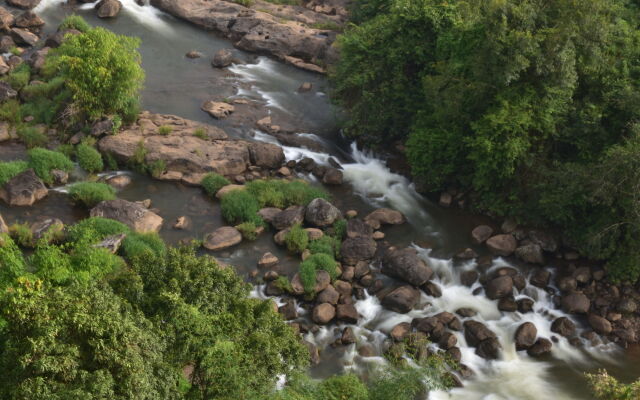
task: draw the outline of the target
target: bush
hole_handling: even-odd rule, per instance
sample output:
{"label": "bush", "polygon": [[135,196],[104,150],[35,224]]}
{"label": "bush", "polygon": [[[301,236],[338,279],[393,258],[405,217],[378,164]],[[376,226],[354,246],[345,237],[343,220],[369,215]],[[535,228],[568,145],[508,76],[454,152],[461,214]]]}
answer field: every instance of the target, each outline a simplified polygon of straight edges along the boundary
{"label": "bush", "polygon": [[44,246],[39,246],[34,253],[29,259],[29,262],[34,269],[37,276],[57,284],[65,284],[72,276],[71,258],[58,247],[53,245],[46,245]]}
{"label": "bush", "polygon": [[90,173],[96,173],[101,171],[104,169],[104,165],[101,154],[94,148],[86,144],[82,143],[77,146],[76,153],[78,162],[81,168]]}
{"label": "bush", "polygon": [[317,271],[322,270],[326,271],[333,281],[337,278],[338,274],[337,262],[335,260],[332,255],[321,253],[317,253],[310,256],[300,264],[299,271],[300,269],[300,276],[305,292],[312,293],[316,282],[316,275]]}
{"label": "bush", "polygon": [[140,66],[141,58],[136,49],[140,40],[115,34],[105,29],[98,27],[86,30],[84,34],[69,36],[59,48],[53,50],[47,61],[53,64],[59,71],[59,75],[65,80],[67,88],[71,91],[76,107],[83,112],[88,119],[95,120],[105,115],[114,114],[121,114],[124,120],[130,109],[137,102],[138,94],[144,79],[144,72]]}
{"label": "bush", "polygon": [[18,135],[25,145],[29,149],[43,146],[47,144],[48,140],[47,136],[43,133],[38,128],[34,127],[23,127],[17,130]]}
{"label": "bush", "polygon": [[31,75],[31,69],[27,63],[21,63],[8,75],[2,80],[4,80],[11,85],[12,88],[19,91],[29,83]]}
{"label": "bush", "polygon": [[73,145],[69,144],[61,144],[56,147],[54,151],[58,152],[63,154],[70,159],[75,155],[75,148]]}
{"label": "bush", "polygon": [[31,231],[30,226],[26,223],[15,223],[9,227],[9,234],[13,240],[16,244],[22,247],[33,247],[35,243],[34,242],[33,232]]}
{"label": "bush", "polygon": [[8,181],[28,168],[28,163],[24,161],[14,161],[10,162],[0,162],[0,187],[5,185]]}
{"label": "bush", "polygon": [[257,214],[259,210],[259,203],[245,190],[236,190],[228,193],[221,200],[221,212],[223,217],[228,223],[235,224],[246,222],[251,222],[257,225],[261,225],[264,223]]}
{"label": "bush", "polygon": [[269,180],[255,180],[246,184],[247,189],[256,199],[261,207],[273,207],[284,208],[295,205],[301,205],[305,206],[315,198],[329,199],[329,195],[321,189],[313,186],[303,181]]}
{"label": "bush", "polygon": [[128,235],[131,231],[128,226],[112,219],[97,217],[89,217],[91,218],[84,219],[67,229],[67,236],[68,240],[73,243],[82,243],[95,244],[110,236],[124,233]]}
{"label": "bush", "polygon": [[28,151],[28,158],[29,166],[34,169],[34,171],[44,182],[49,184],[53,183],[53,177],[50,172],[51,170],[56,169],[62,170],[69,173],[73,168],[73,164],[71,160],[63,154],[58,152],[48,150],[41,148],[36,148]]}
{"label": "bush", "polygon": [[70,254],[71,265],[73,272],[73,279],[78,282],[85,284],[98,280],[121,269],[125,266],[124,260],[120,257],[111,253],[109,249],[103,248],[93,247],[83,243],[72,250]]}
{"label": "bush", "polygon": [[300,224],[297,224],[290,228],[290,229],[285,236],[285,241],[287,248],[290,252],[300,254],[307,248],[309,241],[308,233],[304,230]]}
{"label": "bush", "polygon": [[61,23],[58,28],[59,31],[62,31],[70,29],[74,29],[84,33],[88,31],[91,27],[84,19],[84,18],[78,15],[73,14],[64,18],[64,19]]}
{"label": "bush", "polygon": [[148,254],[158,257],[164,256],[166,251],[166,247],[164,242],[157,233],[153,232],[154,233],[134,233],[127,235],[122,244],[122,253],[128,260]]}
{"label": "bush", "polygon": [[17,126],[22,123],[23,119],[21,110],[21,106],[19,101],[15,99],[11,99],[6,101],[0,105],[0,119],[9,122],[13,127]]}
{"label": "bush", "polygon": [[311,240],[308,245],[308,248],[312,254],[326,254],[332,257],[338,257],[339,253],[341,242],[335,238],[326,234],[319,238],[315,240]]}
{"label": "bush", "polygon": [[95,182],[82,182],[72,185],[69,189],[69,195],[74,202],[82,204],[88,208],[92,208],[102,201],[115,199],[115,189],[108,184]]}
{"label": "bush", "polygon": [[209,196],[214,197],[217,192],[223,187],[230,184],[229,180],[222,176],[218,174],[214,173],[208,173],[202,178],[201,185]]}
{"label": "bush", "polygon": [[597,374],[586,374],[589,384],[593,393],[598,400],[634,400],[640,398],[640,380],[629,384],[625,384],[621,383],[611,376],[604,370],[600,370]]}
{"label": "bush", "polygon": [[249,240],[251,241],[256,240],[257,236],[256,229],[257,231],[257,226],[252,222],[245,222],[243,223],[236,226],[236,227],[241,233],[244,239]]}
{"label": "bush", "polygon": [[13,285],[19,277],[26,273],[26,266],[21,251],[9,235],[2,233],[4,234],[0,234],[0,289],[4,289],[9,286]]}

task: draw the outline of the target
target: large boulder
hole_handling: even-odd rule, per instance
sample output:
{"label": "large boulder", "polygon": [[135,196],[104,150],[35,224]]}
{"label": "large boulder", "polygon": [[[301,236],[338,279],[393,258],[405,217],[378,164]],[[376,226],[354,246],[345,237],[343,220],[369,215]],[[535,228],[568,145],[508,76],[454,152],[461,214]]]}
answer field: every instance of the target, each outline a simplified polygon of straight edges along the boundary
{"label": "large boulder", "polygon": [[218,102],[209,100],[203,103],[201,107],[202,110],[208,113],[213,117],[217,119],[223,119],[229,116],[235,111],[235,107],[231,104],[224,102]]}
{"label": "large boulder", "polygon": [[508,296],[512,294],[513,288],[513,280],[509,275],[504,275],[495,278],[489,281],[485,288],[486,294],[488,298],[494,300]]}
{"label": "large boulder", "polygon": [[44,184],[32,169],[28,169],[9,180],[0,190],[0,198],[11,206],[30,206],[48,195],[48,190]]}
{"label": "large boulder", "polygon": [[218,68],[223,68],[227,67],[233,63],[233,53],[228,49],[222,49],[217,51],[214,55],[211,63],[213,67]]}
{"label": "large boulder", "polygon": [[141,204],[120,199],[116,199],[101,202],[90,211],[91,217],[100,217],[113,219],[125,224],[137,232],[143,233],[150,232],[158,232],[162,226],[163,218],[144,207]]}
{"label": "large boulder", "polygon": [[420,292],[411,286],[405,285],[406,286],[401,286],[393,290],[384,297],[381,302],[382,306],[392,311],[400,313],[407,313],[412,310],[419,300],[420,296]]}
{"label": "large boulder", "polygon": [[529,322],[525,322],[518,327],[515,333],[514,338],[516,350],[520,351],[525,350],[529,348],[535,344],[537,336],[537,328],[533,323]]}
{"label": "large boulder", "polygon": [[527,244],[516,248],[515,252],[515,256],[525,262],[535,264],[544,264],[545,261],[543,252],[541,247],[537,244]]}
{"label": "large boulder", "polygon": [[486,225],[479,225],[472,230],[471,235],[473,242],[477,244],[481,244],[491,237],[494,231],[490,226]]}
{"label": "large boulder", "polygon": [[31,32],[25,29],[21,28],[13,28],[10,32],[11,35],[16,44],[30,46],[34,46],[39,40],[38,36]]}
{"label": "large boulder", "polygon": [[279,214],[282,210],[278,208],[272,207],[265,207],[267,208],[263,208],[258,211],[258,215],[267,223],[271,223],[277,214]]}
{"label": "large boulder", "polygon": [[539,338],[534,345],[527,349],[527,354],[532,357],[541,357],[551,353],[552,346],[552,342],[545,338]]}
{"label": "large boulder", "polygon": [[491,237],[486,242],[487,246],[491,252],[499,256],[509,256],[515,252],[517,246],[517,242],[513,235],[509,234],[502,234]]}
{"label": "large boulder", "polygon": [[499,358],[501,346],[497,338],[490,338],[481,342],[480,342],[476,348],[476,352],[475,353],[479,356],[488,360],[494,360]]}
{"label": "large boulder", "polygon": [[464,321],[464,332],[465,338],[467,342],[470,346],[476,347],[482,342],[488,339],[494,338],[495,340],[496,336],[494,332],[493,332],[483,324],[480,322],[472,320]]}
{"label": "large boulder", "polygon": [[249,144],[250,161],[253,165],[265,168],[276,169],[281,166],[285,159],[284,153],[281,147],[274,144],[257,142],[253,142]]}
{"label": "large boulder", "polygon": [[374,257],[377,247],[377,243],[371,238],[359,237],[357,238],[348,238],[342,243],[340,252],[343,261],[349,265],[355,265],[357,262],[371,259]]}
{"label": "large boulder", "polygon": [[346,236],[349,238],[355,238],[360,237],[371,238],[373,234],[373,230],[370,225],[367,224],[362,220],[358,218],[353,218],[348,220],[346,230]]}
{"label": "large boulder", "polygon": [[536,268],[531,274],[529,281],[532,285],[544,289],[548,285],[550,278],[551,274],[549,270],[544,269],[540,268]]}
{"label": "large boulder", "polygon": [[585,314],[588,312],[590,305],[590,301],[585,294],[581,293],[571,293],[567,295],[562,297],[561,302],[562,308],[566,313],[581,314]]}
{"label": "large boulder", "polygon": [[[316,283],[313,289],[314,294],[320,293],[328,289],[331,283],[331,277],[327,272],[323,270],[316,271]],[[296,273],[291,280],[291,290],[294,295],[302,295],[305,293],[305,289],[302,283],[302,281],[299,273]]]}
{"label": "large boulder", "polygon": [[337,320],[350,324],[356,324],[358,320],[359,316],[358,312],[353,304],[338,304],[336,307],[336,316]]}
{"label": "large boulder", "polygon": [[612,333],[612,326],[610,322],[606,319],[602,317],[595,314],[589,314],[588,319],[589,324],[593,328],[595,332],[605,335]]}
{"label": "large boulder", "polygon": [[23,9],[32,9],[36,7],[40,2],[40,0],[7,0],[7,4],[8,4],[15,7]]}
{"label": "large boulder", "polygon": [[[22,28],[35,28],[43,26],[45,23],[45,21],[32,11],[26,11],[18,16],[15,20],[15,26]],[[0,11],[0,19],[2,18],[2,14]]]}
{"label": "large boulder", "polygon": [[236,228],[228,226],[224,226],[226,227],[221,227],[210,233],[206,235],[203,244],[204,247],[210,250],[215,251],[220,250],[239,244],[242,240],[242,235]]}
{"label": "large boulder", "polygon": [[305,213],[305,208],[301,206],[292,206],[275,215],[272,220],[271,223],[275,229],[279,230],[283,230],[291,227],[304,221]]}
{"label": "large boulder", "polygon": [[401,224],[405,222],[405,217],[401,212],[394,210],[386,208],[380,208],[367,215],[364,219],[364,222],[371,226],[374,229],[380,229],[381,225],[396,225]]}
{"label": "large boulder", "polygon": [[0,29],[4,31],[7,31],[14,24],[15,20],[13,14],[5,8],[0,6]]}
{"label": "large boulder", "polygon": [[122,8],[122,3],[118,0],[102,0],[96,4],[95,8],[97,11],[97,16],[100,18],[112,18],[118,15]]}
{"label": "large boulder", "polygon": [[305,214],[305,221],[310,224],[320,227],[330,226],[339,218],[341,217],[341,213],[339,209],[324,199],[320,198],[316,198],[310,202],[307,206]]}
{"label": "large boulder", "polygon": [[330,284],[326,289],[322,290],[318,295],[316,299],[316,303],[328,303],[333,305],[337,304],[340,297],[340,293]]}
{"label": "large boulder", "polygon": [[405,281],[415,286],[420,286],[426,283],[433,275],[432,269],[427,265],[425,261],[418,257],[416,249],[411,248],[406,248],[402,249],[390,249],[385,253],[382,264],[382,273]]}
{"label": "large boulder", "polygon": [[565,317],[560,317],[553,321],[551,327],[551,331],[565,337],[569,337],[574,335],[576,330],[576,326],[569,318]]}
{"label": "large boulder", "polygon": [[312,314],[312,321],[320,325],[324,325],[327,324],[334,318],[336,314],[336,310],[334,306],[328,303],[323,303],[314,307]]}
{"label": "large boulder", "polygon": [[329,167],[326,170],[322,178],[322,183],[329,185],[341,185],[343,182],[343,172],[338,169]]}

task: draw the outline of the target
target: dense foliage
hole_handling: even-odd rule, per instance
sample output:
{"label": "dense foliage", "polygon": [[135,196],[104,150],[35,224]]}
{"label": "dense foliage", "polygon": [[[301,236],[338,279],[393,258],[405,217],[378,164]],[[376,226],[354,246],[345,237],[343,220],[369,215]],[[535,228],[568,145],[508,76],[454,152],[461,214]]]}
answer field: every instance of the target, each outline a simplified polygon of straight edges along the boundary
{"label": "dense foliage", "polygon": [[637,122],[640,113],[639,80],[640,33],[635,10],[622,0],[597,0],[588,2],[519,0],[497,1],[472,0],[444,2],[431,0],[358,1],[357,16],[363,24],[350,28],[340,40],[342,58],[334,73],[335,97],[351,116],[346,128],[349,134],[365,138],[371,145],[404,141],[414,176],[434,192],[453,185],[471,194],[474,207],[495,215],[516,217],[522,221],[559,228],[567,234],[568,242],[589,256],[609,259],[612,277],[636,279],[640,276],[640,246],[631,238],[640,236],[640,177],[637,166],[640,155],[640,132]]}
{"label": "dense foliage", "polygon": [[82,204],[89,208],[92,208],[102,201],[112,200],[115,199],[115,189],[108,184],[96,182],[80,182],[72,185],[69,189],[69,195],[74,202]]}
{"label": "dense foliage", "polygon": [[606,371],[599,371],[597,374],[586,374],[592,390],[596,398],[600,400],[631,400],[640,398],[640,381],[638,381],[628,384],[621,383],[614,378],[608,375]]}

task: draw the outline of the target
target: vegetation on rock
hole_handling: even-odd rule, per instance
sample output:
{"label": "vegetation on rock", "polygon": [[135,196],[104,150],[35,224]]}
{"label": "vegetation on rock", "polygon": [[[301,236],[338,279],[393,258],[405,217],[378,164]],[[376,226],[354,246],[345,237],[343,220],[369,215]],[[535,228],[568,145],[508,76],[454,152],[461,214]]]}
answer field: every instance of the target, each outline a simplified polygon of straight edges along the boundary
{"label": "vegetation on rock", "polygon": [[92,208],[102,201],[111,200],[115,199],[115,189],[108,184],[96,182],[81,182],[72,185],[69,189],[69,195],[73,201],[82,204],[88,208]]}

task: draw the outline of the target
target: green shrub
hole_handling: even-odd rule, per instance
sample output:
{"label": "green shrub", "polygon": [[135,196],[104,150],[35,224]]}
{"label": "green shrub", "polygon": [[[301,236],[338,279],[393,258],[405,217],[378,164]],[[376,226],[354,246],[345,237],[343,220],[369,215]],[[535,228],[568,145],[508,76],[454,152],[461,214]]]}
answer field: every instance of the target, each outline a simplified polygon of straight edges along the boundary
{"label": "green shrub", "polygon": [[311,240],[308,245],[308,248],[312,254],[326,254],[332,257],[338,257],[339,253],[341,242],[332,236],[326,235],[326,234],[319,238],[320,239]]}
{"label": "green shrub", "polygon": [[13,161],[11,162],[0,162],[0,187],[3,186],[11,179],[22,172],[28,169],[28,163],[24,161]]}
{"label": "green shrub", "polygon": [[107,164],[107,168],[112,171],[118,170],[118,163],[114,156],[110,153],[106,153],[105,155],[105,159]]}
{"label": "green shrub", "polygon": [[333,235],[337,240],[341,241],[345,238],[347,229],[347,221],[344,219],[339,219],[334,222],[334,223],[332,227],[333,229]]}
{"label": "green shrub", "polygon": [[60,145],[56,147],[54,151],[58,152],[63,154],[70,159],[75,155],[75,148],[73,145],[69,144],[60,144]]}
{"label": "green shrub", "polygon": [[297,224],[290,228],[290,229],[285,236],[285,241],[287,248],[290,252],[300,254],[307,248],[309,241],[308,233],[304,230],[300,224]]}
{"label": "green shrub", "polygon": [[342,400],[346,399],[353,400],[369,400],[369,394],[366,386],[356,375],[350,374],[333,376],[321,382],[319,386],[319,398],[330,400]]}
{"label": "green shrub", "polygon": [[128,234],[131,232],[130,228],[126,225],[120,222],[111,219],[99,217],[89,217],[91,218],[84,219],[68,228],[67,233],[68,240],[73,243],[87,243],[92,244],[97,243],[109,236],[125,233]]}
{"label": "green shrub", "polygon": [[64,18],[64,19],[61,23],[58,28],[59,31],[65,31],[63,30],[73,29],[77,30],[81,32],[87,32],[91,27],[84,19],[84,18],[76,14],[72,14]]}
{"label": "green shrub", "polygon": [[236,230],[237,228],[241,233],[244,239],[252,241],[257,239],[257,235],[256,231],[257,227],[254,222],[244,222],[236,226]]}
{"label": "green shrub", "polygon": [[68,254],[64,253],[58,246],[49,245],[38,246],[33,255],[29,258],[29,262],[34,269],[37,276],[44,279],[52,282],[56,284],[65,284],[72,276],[71,260]]}
{"label": "green shrub", "polygon": [[102,201],[115,199],[115,189],[108,184],[95,182],[81,182],[72,185],[69,189],[69,195],[74,202],[81,204],[89,208],[92,208]]}
{"label": "green shrub", "polygon": [[310,256],[300,264],[299,270],[300,272],[300,276],[305,292],[312,293],[316,282],[316,275],[317,271],[322,270],[326,271],[333,281],[338,277],[338,265],[332,255],[321,253],[317,253]]}
{"label": "green shrub", "polygon": [[9,234],[13,240],[16,244],[22,247],[33,247],[35,243],[34,242],[33,232],[31,231],[30,226],[26,223],[15,223],[9,227]]}
{"label": "green shrub", "polygon": [[0,236],[0,290],[12,285],[20,276],[26,273],[26,265],[21,251],[9,235],[2,233]]}
{"label": "green shrub", "polygon": [[3,79],[4,80],[11,85],[12,88],[18,91],[20,90],[28,84],[31,76],[31,69],[27,63],[22,63],[15,68],[12,72]]}
{"label": "green shrub", "polygon": [[51,170],[56,169],[62,170],[69,173],[73,168],[73,164],[71,160],[63,154],[58,152],[48,150],[41,148],[36,148],[28,151],[28,162],[30,167],[34,169],[34,171],[44,182],[49,184],[53,183],[53,177],[50,172]]}
{"label": "green shrub", "polygon": [[305,293],[309,294],[313,293],[315,287],[316,281],[316,276],[317,272],[314,263],[306,260],[300,264],[299,273],[300,279],[305,291]]}
{"label": "green shrub", "polygon": [[144,77],[144,72],[140,66],[141,58],[137,50],[140,40],[115,34],[103,28],[98,27],[86,30],[83,34],[70,36],[56,49],[52,50],[47,60],[58,69],[60,77],[64,78],[67,88],[71,91],[75,105],[89,120],[95,120],[105,115],[116,114],[122,114],[123,120],[137,99]]}
{"label": "green shrub", "polygon": [[230,184],[229,180],[222,176],[218,174],[214,173],[207,173],[203,178],[201,182],[201,186],[202,186],[209,196],[214,197],[217,192],[223,187]]}
{"label": "green shrub", "polygon": [[147,153],[148,155],[148,150],[145,148],[143,139],[137,143],[136,148],[134,152],[134,154],[131,160],[135,165],[144,165],[145,163]]}
{"label": "green shrub", "polygon": [[173,130],[174,129],[170,126],[166,125],[163,125],[158,128],[158,134],[165,136],[170,134]]}
{"label": "green shrub", "polygon": [[21,106],[19,101],[15,99],[11,99],[4,102],[0,105],[0,119],[9,122],[13,127],[17,126],[22,123],[23,117],[22,118]]}
{"label": "green shrub", "polygon": [[29,149],[37,147],[41,147],[47,144],[48,140],[47,136],[39,129],[35,127],[22,127],[17,130],[18,136]]}
{"label": "green shrub", "polygon": [[77,146],[76,151],[77,159],[79,164],[81,168],[90,173],[96,173],[101,171],[104,169],[104,165],[101,154],[93,147],[83,143],[82,143]]}
{"label": "green shrub", "polygon": [[312,199],[318,198],[329,199],[329,195],[321,189],[313,186],[303,181],[295,181],[277,180],[258,180],[252,181],[246,184],[247,189],[256,199],[261,207],[273,207],[284,208],[295,205],[302,205],[306,206]]}
{"label": "green shrub", "polygon": [[279,288],[286,293],[292,293],[293,291],[291,284],[289,280],[286,276],[279,276],[275,281],[275,285]]}
{"label": "green shrub", "polygon": [[70,259],[73,272],[73,279],[81,283],[89,283],[121,269],[125,266],[124,260],[120,257],[111,253],[109,249],[90,246],[83,244],[74,248],[70,254]]}
{"label": "green shrub", "polygon": [[221,200],[221,212],[223,217],[228,223],[235,224],[246,222],[251,222],[257,225],[261,225],[264,223],[257,214],[259,210],[259,203],[245,190],[236,190],[228,193]]}
{"label": "green shrub", "polygon": [[599,400],[634,400],[640,398],[640,380],[627,384],[622,383],[611,376],[604,370],[600,370],[595,374],[586,374],[589,385],[595,397]]}
{"label": "green shrub", "polygon": [[141,257],[145,254],[150,254],[157,257],[163,257],[166,251],[166,246],[164,242],[157,233],[134,233],[127,235],[122,244],[122,254],[128,259],[132,259],[137,257]]}

